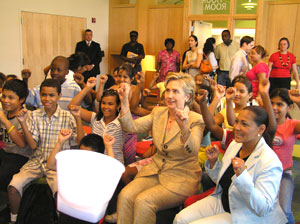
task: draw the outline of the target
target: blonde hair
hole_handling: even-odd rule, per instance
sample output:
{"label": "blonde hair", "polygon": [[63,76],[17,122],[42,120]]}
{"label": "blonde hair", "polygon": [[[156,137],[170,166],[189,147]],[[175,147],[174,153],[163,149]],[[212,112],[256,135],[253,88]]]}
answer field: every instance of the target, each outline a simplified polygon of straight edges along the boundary
{"label": "blonde hair", "polygon": [[190,96],[189,100],[184,104],[190,106],[193,104],[195,91],[195,83],[194,79],[190,75],[183,73],[173,73],[169,76],[168,76],[165,82],[165,87],[167,87],[168,83],[171,81],[178,81],[181,85],[186,96]]}

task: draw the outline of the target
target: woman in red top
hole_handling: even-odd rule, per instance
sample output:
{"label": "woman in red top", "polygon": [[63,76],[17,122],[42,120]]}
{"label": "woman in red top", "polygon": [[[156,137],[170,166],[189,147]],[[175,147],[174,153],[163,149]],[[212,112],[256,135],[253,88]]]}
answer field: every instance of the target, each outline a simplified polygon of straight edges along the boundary
{"label": "woman in red top", "polygon": [[275,53],[272,54],[269,60],[270,80],[271,86],[270,91],[271,91],[276,88],[283,88],[290,89],[291,75],[291,71],[292,69],[293,77],[296,82],[296,88],[299,89],[299,79],[297,70],[296,59],[294,55],[292,53],[288,52],[288,49],[290,45],[289,41],[286,37],[282,37],[279,41],[278,47],[279,51]]}
{"label": "woman in red top", "polygon": [[267,55],[266,50],[260,45],[258,45],[251,49],[250,54],[251,62],[253,66],[251,70],[246,73],[246,75],[251,82],[253,95],[253,99],[255,99],[258,94],[258,90],[259,82],[260,82],[265,79],[268,78],[269,73],[269,69],[267,65],[263,60],[263,58]]}

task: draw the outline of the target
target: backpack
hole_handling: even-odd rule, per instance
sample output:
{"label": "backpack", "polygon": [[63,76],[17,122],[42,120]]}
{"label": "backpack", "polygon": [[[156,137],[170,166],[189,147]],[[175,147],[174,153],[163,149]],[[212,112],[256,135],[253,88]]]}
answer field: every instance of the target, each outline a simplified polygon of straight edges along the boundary
{"label": "backpack", "polygon": [[57,223],[56,203],[53,197],[52,192],[48,184],[40,184],[34,183],[29,186],[25,191],[22,198],[17,218],[16,224],[53,224]]}

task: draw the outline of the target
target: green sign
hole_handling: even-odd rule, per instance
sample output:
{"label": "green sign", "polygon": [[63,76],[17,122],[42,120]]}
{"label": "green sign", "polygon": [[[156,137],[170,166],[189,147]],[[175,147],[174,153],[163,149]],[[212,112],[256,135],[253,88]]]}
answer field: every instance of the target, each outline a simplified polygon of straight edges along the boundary
{"label": "green sign", "polygon": [[229,14],[230,4],[230,0],[203,0],[203,14]]}

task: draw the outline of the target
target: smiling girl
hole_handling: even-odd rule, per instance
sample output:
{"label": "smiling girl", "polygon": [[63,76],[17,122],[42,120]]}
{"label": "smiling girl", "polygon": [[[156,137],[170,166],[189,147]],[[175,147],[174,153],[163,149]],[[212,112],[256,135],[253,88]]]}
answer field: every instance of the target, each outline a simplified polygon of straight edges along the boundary
{"label": "smiling girl", "polygon": [[91,123],[92,133],[99,134],[102,138],[104,134],[107,134],[114,137],[115,141],[113,145],[113,150],[115,158],[124,164],[123,152],[122,150],[124,142],[125,136],[124,132],[121,130],[121,126],[117,118],[119,112],[120,106],[120,100],[118,94],[115,90],[111,89],[105,90],[100,100],[99,112],[97,114],[79,107],[82,101],[85,96],[96,84],[97,80],[92,76],[87,82],[86,87],[78,94],[73,98],[69,105],[69,109],[75,117],[77,125],[78,132],[83,132],[81,121],[81,119],[86,122]]}
{"label": "smiling girl", "polygon": [[214,118],[216,124],[220,124],[224,123],[224,128],[227,129],[232,130],[233,126],[230,126],[230,123],[233,124],[233,122],[228,122],[227,117],[227,111],[228,107],[232,107],[232,101],[235,105],[234,109],[234,113],[237,115],[242,109],[246,107],[250,100],[252,96],[252,87],[251,83],[247,77],[242,76],[238,76],[233,79],[232,84],[233,87],[228,88],[226,92],[226,108],[223,108]]}
{"label": "smiling girl", "polygon": [[280,186],[279,199],[280,204],[286,215],[289,224],[294,223],[294,219],[291,207],[293,197],[294,185],[294,181],[292,175],[293,161],[292,156],[293,148],[298,134],[300,134],[300,120],[290,119],[288,112],[293,108],[293,101],[300,109],[300,90],[292,90],[288,91],[287,89],[277,88],[272,91],[270,95],[272,105],[275,117],[277,124],[277,129],[273,143],[273,149],[282,163],[283,167],[283,173]]}

